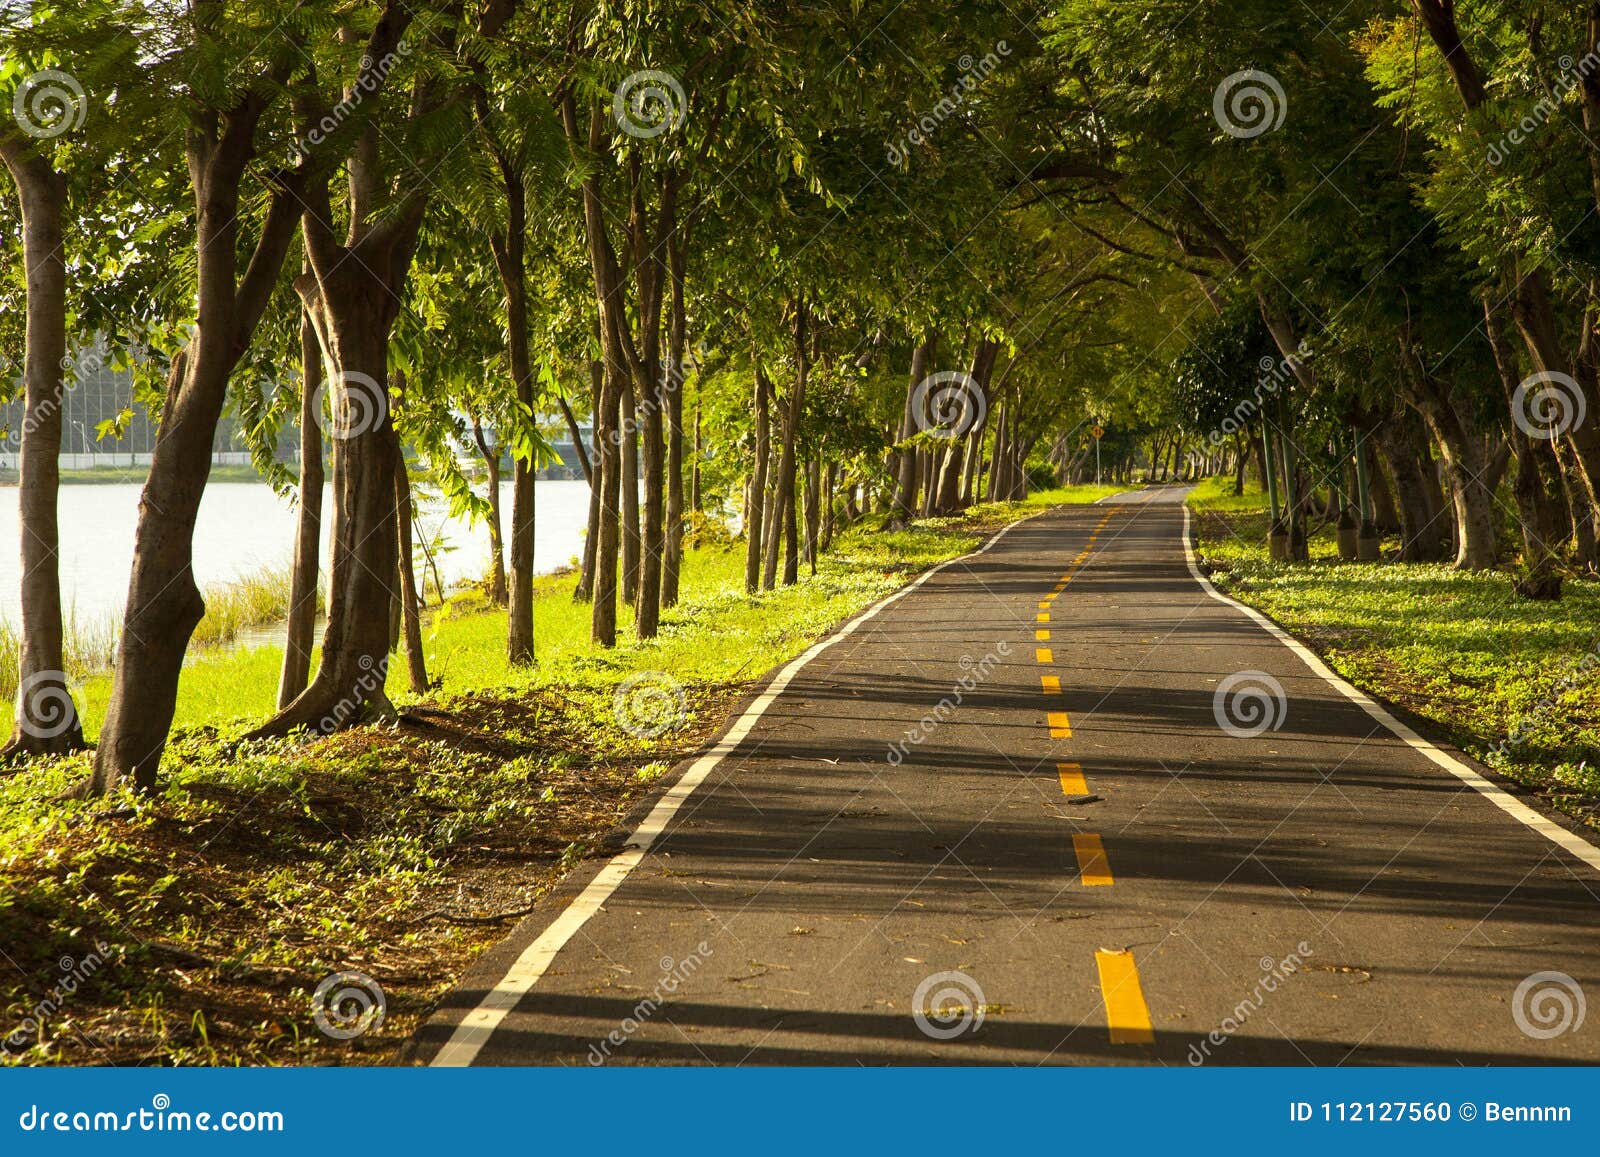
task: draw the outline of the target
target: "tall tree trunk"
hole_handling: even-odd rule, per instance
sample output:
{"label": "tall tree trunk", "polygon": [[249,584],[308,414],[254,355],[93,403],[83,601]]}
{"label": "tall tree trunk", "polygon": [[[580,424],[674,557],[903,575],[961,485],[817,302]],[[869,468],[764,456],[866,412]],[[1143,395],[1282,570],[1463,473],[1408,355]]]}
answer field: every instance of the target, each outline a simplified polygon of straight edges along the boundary
{"label": "tall tree trunk", "polygon": [[276,707],[283,709],[308,686],[320,579],[320,556],[324,475],[320,406],[323,380],[321,354],[313,322],[308,313],[302,309],[300,329],[302,376],[300,415],[300,461],[298,491],[298,509],[285,647]]}
{"label": "tall tree trunk", "polygon": [[255,126],[266,106],[260,97],[249,93],[220,122],[220,134],[213,138],[202,128],[191,128],[187,148],[196,209],[197,320],[192,338],[170,367],[165,403],[143,493],[111,695],[96,752],[94,774],[86,790],[98,796],[130,781],[139,791],[153,788],[173,716],[184,653],[205,608],[192,573],[194,523],[211,464],[213,442],[230,375],[249,344],[282,267],[306,187],[296,181],[274,194],[243,278],[237,272],[240,232],[240,186],[254,150]]}
{"label": "tall tree trunk", "polygon": [[821,520],[819,503],[822,499],[821,489],[822,481],[820,460],[813,456],[808,462],[806,468],[805,505],[805,532],[803,558],[813,576],[816,572]]}
{"label": "tall tree trunk", "polygon": [[[684,476],[683,387],[686,380],[686,316],[685,289],[686,245],[680,233],[666,238],[670,295],[667,334],[669,376],[666,383],[666,426],[667,438],[665,536],[660,603],[663,608],[675,606],[679,599],[685,514],[684,509]],[[698,503],[698,489],[696,485],[694,497]]]}
{"label": "tall tree trunk", "polygon": [[294,702],[249,734],[253,737],[280,735],[301,726],[325,734],[368,717],[395,717],[385,690],[389,652],[389,605],[398,592],[398,520],[396,510],[395,475],[398,446],[388,388],[388,346],[427,205],[421,194],[379,218],[378,134],[374,123],[350,160],[350,212],[340,241],[326,187],[306,200],[301,227],[313,275],[297,279],[296,288],[313,317],[335,391],[331,432],[334,444],[331,477],[333,504],[328,610],[318,670],[310,685]]}
{"label": "tall tree trunk", "polygon": [[618,430],[620,444],[621,545],[622,597],[631,603],[636,601],[639,587],[641,538],[639,480],[639,439],[635,384],[630,376],[624,376],[620,383],[620,416]]}
{"label": "tall tree trunk", "polygon": [[506,606],[508,601],[507,580],[502,533],[502,516],[500,494],[501,468],[500,464],[501,448],[499,444],[491,446],[485,438],[480,421],[475,418],[473,422],[474,441],[486,468],[489,511],[488,526],[491,560],[491,578],[490,601],[497,606]]}
{"label": "tall tree trunk", "polygon": [[414,694],[425,695],[430,688],[426,670],[414,570],[412,537],[413,521],[413,503],[408,472],[401,449],[396,445],[394,455],[394,482],[397,525],[400,601],[409,687]]}
{"label": "tall tree trunk", "polygon": [[690,508],[698,514],[704,511],[701,484],[702,427],[701,418],[701,408],[697,395],[694,417],[693,456],[691,471]]}
{"label": "tall tree trunk", "polygon": [[793,326],[793,345],[796,369],[795,378],[783,420],[783,444],[779,462],[778,502],[781,513],[785,553],[783,585],[793,585],[797,582],[800,550],[797,521],[797,482],[799,430],[803,414],[809,373],[809,308],[803,299],[796,302]]}
{"label": "tall tree trunk", "polygon": [[1398,557],[1403,561],[1441,561],[1447,554],[1447,541],[1436,484],[1432,476],[1432,464],[1421,456],[1416,432],[1411,429],[1409,420],[1398,415],[1381,422],[1373,437],[1373,443],[1388,473],[1391,493],[1399,516],[1402,544]]}
{"label": "tall tree trunk", "polygon": [[12,735],[0,756],[66,753],[84,746],[81,722],[66,682],[58,555],[58,521],[59,455],[62,429],[63,369],[66,360],[66,273],[63,230],[67,184],[46,159],[26,143],[0,129],[0,152],[18,188],[21,205],[26,292],[24,376],[24,413],[21,431],[18,499],[19,505],[21,580],[20,660]]}
{"label": "tall tree trunk", "polygon": [[[599,438],[599,416],[602,412],[604,393],[604,361],[594,358],[590,363],[592,425],[589,449],[585,449],[577,433],[573,434],[576,449],[585,462],[584,472],[589,484],[588,510],[579,581],[573,593],[574,602],[591,603],[593,596],[597,550],[600,533],[603,481],[602,459]],[[601,341],[597,324],[594,335],[598,346]]]}
{"label": "tall tree trunk", "polygon": [[635,246],[635,275],[639,305],[640,376],[637,386],[643,419],[634,426],[641,431],[644,496],[640,518],[636,585],[633,594],[636,618],[636,632],[639,638],[654,638],[658,632],[662,593],[662,573],[666,548],[665,505],[664,416],[676,387],[675,366],[664,370],[661,354],[662,339],[661,324],[663,294],[668,291],[666,263],[661,248],[674,213],[673,196],[674,185],[669,176],[664,183],[655,243],[648,235],[638,152],[631,154],[633,205],[629,230]]}
{"label": "tall tree trunk", "polygon": [[1486,467],[1481,441],[1469,425],[1470,417],[1456,404],[1443,382],[1416,379],[1414,373],[1411,394],[1413,403],[1422,415],[1440,450],[1453,513],[1456,544],[1455,566],[1459,569],[1489,569],[1496,563],[1496,547],[1492,499],[1481,481]]}
{"label": "tall tree trunk", "polygon": [[[1512,492],[1518,509],[1525,573],[1518,581],[1516,588],[1519,594],[1536,599],[1555,599],[1560,597],[1562,579],[1559,570],[1558,544],[1562,537],[1556,506],[1546,488],[1539,455],[1549,453],[1549,448],[1527,437],[1517,422],[1509,423],[1508,434],[1517,463]],[[1492,297],[1484,294],[1486,331],[1508,407],[1515,405],[1514,396],[1519,383],[1515,357]]]}
{"label": "tall tree trunk", "polygon": [[825,467],[823,484],[821,513],[822,519],[819,535],[819,551],[825,552],[831,547],[837,513],[836,496],[839,487],[837,464],[831,461]]}
{"label": "tall tree trunk", "polygon": [[990,461],[986,499],[990,502],[1003,501],[1003,469],[1002,464],[1005,459],[1008,423],[1007,405],[1002,398],[995,412],[993,444],[990,454]]}
{"label": "tall tree trunk", "polygon": [[[936,336],[929,336],[914,346],[898,442],[905,443],[919,432],[918,417],[914,410],[917,402],[917,386],[929,375],[936,345]],[[917,509],[917,492],[919,457],[917,450],[907,447],[898,452],[897,476],[898,480],[894,498],[894,510],[897,517],[904,520],[911,520]]]}
{"label": "tall tree trunk", "polygon": [[[523,174],[506,153],[497,151],[508,209],[506,232],[491,234],[492,250],[506,299],[506,345],[519,421],[533,422],[534,376],[529,346],[526,259],[526,198]],[[535,468],[531,453],[517,453],[518,440],[513,438],[510,564],[505,598],[508,606],[507,659],[513,665],[531,664],[534,659],[533,588],[535,511]],[[570,410],[562,403],[571,425],[576,448],[587,476],[589,466]],[[491,478],[495,521],[498,525],[498,452]],[[503,445],[507,441],[503,434],[496,440]]]}
{"label": "tall tree trunk", "polygon": [[770,383],[758,362],[754,368],[755,402],[755,436],[746,515],[746,553],[745,584],[747,592],[754,594],[760,589],[763,557],[763,535],[770,435]]}
{"label": "tall tree trunk", "polygon": [[333,510],[328,608],[319,671],[304,693],[251,735],[277,735],[302,726],[324,734],[363,719],[369,706],[384,717],[394,714],[383,687],[387,676],[390,604],[398,587],[398,522],[395,503],[396,442],[386,387],[388,336],[395,312],[386,283],[366,271],[388,266],[373,255],[366,261],[312,256],[318,285],[301,289],[303,300],[320,304],[315,316],[335,388],[332,476]]}

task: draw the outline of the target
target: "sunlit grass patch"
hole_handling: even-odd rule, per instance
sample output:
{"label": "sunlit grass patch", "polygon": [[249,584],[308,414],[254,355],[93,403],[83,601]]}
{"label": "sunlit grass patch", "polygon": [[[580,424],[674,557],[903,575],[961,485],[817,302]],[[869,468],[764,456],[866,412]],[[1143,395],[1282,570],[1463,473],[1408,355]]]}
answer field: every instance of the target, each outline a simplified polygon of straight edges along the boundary
{"label": "sunlit grass patch", "polygon": [[1432,723],[1462,749],[1545,796],[1556,807],[1600,827],[1600,583],[1569,581],[1559,602],[1537,602],[1516,597],[1510,572],[1459,572],[1447,564],[1340,562],[1332,532],[1325,529],[1310,538],[1311,563],[1286,564],[1267,559],[1264,514],[1219,512],[1200,499],[1200,551],[1220,589],[1265,612],[1311,645],[1345,678]]}

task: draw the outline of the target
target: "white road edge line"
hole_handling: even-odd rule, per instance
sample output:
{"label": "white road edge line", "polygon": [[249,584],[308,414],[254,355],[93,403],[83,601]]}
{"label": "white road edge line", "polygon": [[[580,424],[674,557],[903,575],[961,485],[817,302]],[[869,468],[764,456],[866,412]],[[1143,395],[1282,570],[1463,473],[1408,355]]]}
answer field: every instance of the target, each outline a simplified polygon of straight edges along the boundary
{"label": "white road edge line", "polygon": [[1186,562],[1193,577],[1209,596],[1245,614],[1300,658],[1310,670],[1423,756],[1481,794],[1511,817],[1551,841],[1592,868],[1600,871],[1600,849],[1560,826],[1418,734],[1361,691],[1331,670],[1317,655],[1260,612],[1218,591],[1198,568],[1192,544],[1190,509],[1184,504],[1183,542]]}
{"label": "white road edge line", "polygon": [[471,1065],[505,1017],[539,981],[562,948],[604,904],[639,863],[681,807],[708,776],[739,745],[801,670],[819,655],[847,637],[891,605],[906,597],[943,569],[985,553],[1017,525],[1047,511],[1037,511],[1010,522],[976,550],[938,564],[901,589],[884,598],[785,665],[759,697],[755,699],[712,748],[696,759],[657,803],[628,838],[626,850],[616,854],[569,905],[520,955],[501,979],[455,1029],[450,1038],[430,1062],[430,1067],[461,1067]]}

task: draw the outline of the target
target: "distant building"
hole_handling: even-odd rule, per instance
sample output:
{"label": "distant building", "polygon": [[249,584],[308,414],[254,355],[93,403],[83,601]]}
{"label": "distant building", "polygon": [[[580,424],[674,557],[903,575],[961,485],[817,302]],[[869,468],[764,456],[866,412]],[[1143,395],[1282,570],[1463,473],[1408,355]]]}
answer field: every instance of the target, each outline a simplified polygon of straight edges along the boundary
{"label": "distant building", "polygon": [[[98,341],[74,355],[75,369],[65,375],[61,452],[61,466],[65,469],[83,469],[104,466],[148,465],[155,442],[155,427],[144,405],[135,399],[131,374],[111,369],[104,341]],[[11,399],[0,405],[0,470],[16,471],[25,412],[20,375],[6,387]],[[225,413],[218,425],[213,447],[215,463],[251,461],[235,416]],[[126,409],[133,413],[120,437],[115,434],[98,437],[99,424],[115,420]]]}

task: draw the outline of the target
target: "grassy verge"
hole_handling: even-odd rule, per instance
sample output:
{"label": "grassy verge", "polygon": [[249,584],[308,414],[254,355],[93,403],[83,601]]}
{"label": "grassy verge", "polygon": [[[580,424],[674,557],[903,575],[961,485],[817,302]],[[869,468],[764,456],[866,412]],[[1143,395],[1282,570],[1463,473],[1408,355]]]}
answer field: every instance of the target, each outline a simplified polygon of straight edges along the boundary
{"label": "grassy verge", "polygon": [[[1096,498],[1113,488],[1073,488],[888,532],[852,531],[795,587],[749,597],[742,590],[742,545],[711,546],[688,554],[681,605],[664,617],[660,638],[597,652],[587,644],[587,609],[571,605],[571,578],[545,580],[536,603],[540,666],[508,671],[502,659],[504,616],[463,598],[432,619],[428,655],[444,690],[424,701],[395,693],[406,714],[398,728],[364,727],[321,741],[291,740],[229,748],[244,724],[269,711],[277,674],[276,649],[203,655],[186,668],[163,790],[154,798],[62,804],[52,797],[86,771],[83,757],[40,765],[0,783],[0,937],[10,964],[0,976],[0,1063],[370,1063],[389,1059],[467,964],[597,845],[675,760],[713,732],[749,682],[929,565],[964,552],[1025,508]],[[344,970],[366,973],[385,990],[388,1016],[381,1027],[349,1041],[330,1040],[314,1028],[310,994],[325,977]],[[614,691],[635,674],[657,693],[640,698],[669,708],[628,731]],[[85,688],[90,726],[98,723],[105,687],[94,680]]]}
{"label": "grassy verge", "polygon": [[[143,484],[149,473],[149,464],[117,465],[110,464],[87,468],[60,470],[61,484]],[[209,471],[209,482],[263,482],[262,475],[250,464],[214,464]],[[0,485],[16,485],[19,477],[16,469],[0,469]]]}
{"label": "grassy verge", "polygon": [[[1513,595],[1511,574],[1499,572],[1458,572],[1444,564],[1348,563],[1339,561],[1331,530],[1312,535],[1310,564],[1277,564],[1267,560],[1265,498],[1257,491],[1234,497],[1229,480],[1209,479],[1191,493],[1202,553],[1219,588],[1264,612],[1311,645],[1341,676],[1426,720],[1462,749],[1539,794],[1550,806],[1600,828],[1600,583],[1570,582],[1558,603],[1529,602]],[[1384,544],[1390,557],[1399,543]]]}
{"label": "grassy verge", "polygon": [[[289,569],[264,567],[225,584],[209,586],[203,591],[207,611],[191,637],[192,663],[204,661],[209,650],[228,646],[252,631],[283,622],[288,614],[290,590]],[[109,670],[114,662],[120,615],[107,615],[91,620],[70,615],[64,626],[64,659],[68,678],[83,685],[79,689],[92,705],[92,725],[97,725],[109,687]],[[0,621],[0,699],[9,718],[17,683],[20,638],[12,623]]]}

